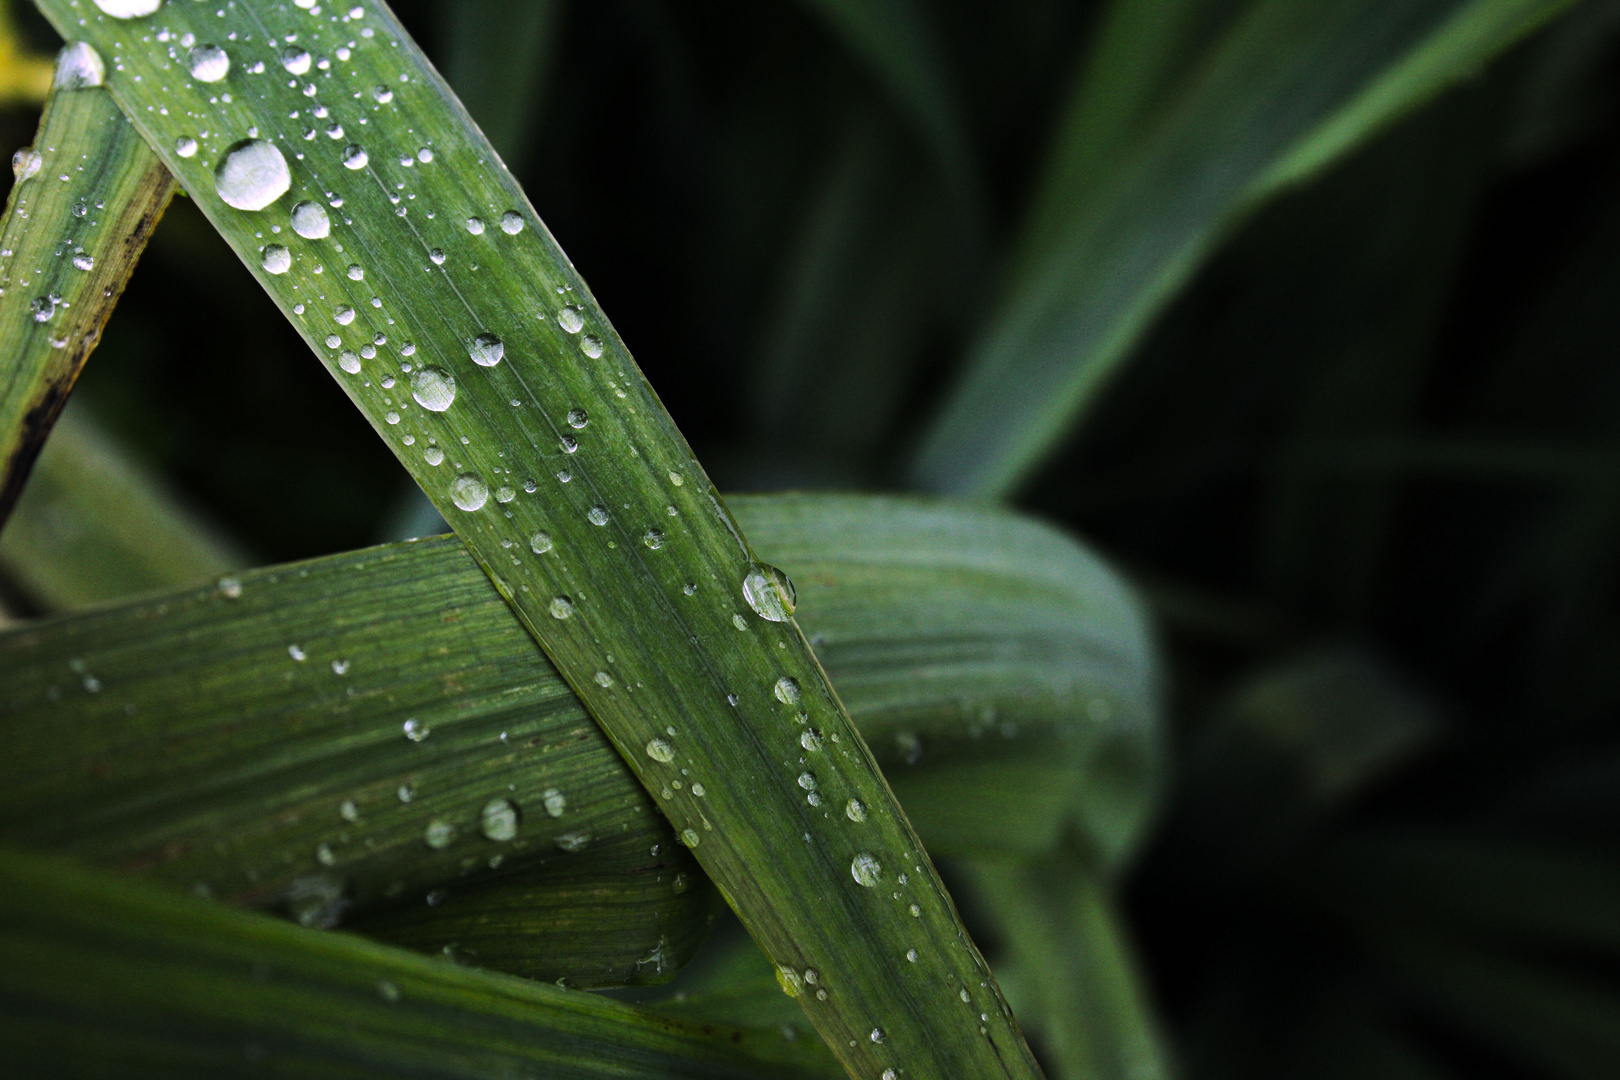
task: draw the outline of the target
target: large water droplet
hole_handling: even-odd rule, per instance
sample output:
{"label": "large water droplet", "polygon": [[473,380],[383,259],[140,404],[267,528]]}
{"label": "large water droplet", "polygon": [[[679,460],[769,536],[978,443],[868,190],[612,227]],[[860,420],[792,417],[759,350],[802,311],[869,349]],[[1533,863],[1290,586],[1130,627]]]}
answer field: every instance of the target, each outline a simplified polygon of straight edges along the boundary
{"label": "large water droplet", "polygon": [[263,210],[290,189],[291,177],[287,163],[281,152],[273,143],[264,140],[252,139],[237,143],[228,150],[215,172],[216,190],[223,201],[235,208],[251,211]]}
{"label": "large water droplet", "polygon": [[603,341],[594,335],[586,335],[581,340],[582,351],[590,358],[600,358],[604,350]]}
{"label": "large water droplet", "polygon": [[750,607],[762,618],[772,622],[786,622],[795,610],[796,594],[790,579],[781,571],[762,562],[746,575],[742,587],[743,594]]}
{"label": "large water droplet", "polygon": [[799,703],[802,696],[800,686],[796,680],[788,676],[783,676],[777,680],[774,686],[774,694],[779,701],[788,705],[795,705]]}
{"label": "large water droplet", "polygon": [[350,374],[358,374],[362,366],[359,356],[350,350],[343,350],[338,357],[338,363],[341,369]]}
{"label": "large water droplet", "polygon": [[469,357],[480,366],[491,367],[499,363],[504,355],[504,344],[498,336],[485,332],[477,335],[469,347]]}
{"label": "large water droplet", "polygon": [[445,412],[455,400],[456,388],[454,378],[449,372],[437,367],[425,367],[414,370],[410,377],[412,396],[422,408],[435,412]]}
{"label": "large water droplet", "polygon": [[499,220],[502,231],[510,235],[516,235],[522,231],[525,223],[521,215],[515,211],[506,211]]}
{"label": "large water droplet", "polygon": [[11,159],[15,182],[20,183],[27,180],[39,172],[43,164],[42,155],[31,147],[25,147],[16,151]]}
{"label": "large water droplet", "polygon": [[161,6],[162,0],[95,0],[96,6],[104,13],[115,18],[128,19],[147,16],[155,12]]}
{"label": "large water droplet", "polygon": [[857,854],[852,861],[851,872],[854,879],[858,884],[867,887],[875,887],[881,880],[882,867],[878,860],[870,853],[863,852]]}
{"label": "large water droplet", "polygon": [[582,429],[586,427],[589,421],[588,414],[585,409],[579,407],[575,407],[570,409],[566,416],[566,421],[570,427],[577,429]]}
{"label": "large water droplet", "polygon": [[341,159],[344,166],[349,169],[356,170],[364,168],[368,163],[368,155],[364,148],[356,144],[348,144],[342,152]]}
{"label": "large water droplet", "polygon": [[277,244],[267,245],[264,250],[261,261],[262,268],[268,273],[278,275],[287,272],[290,268],[292,260],[289,250],[284,246]]}
{"label": "large water droplet", "polygon": [[847,818],[852,822],[861,823],[867,819],[867,811],[863,804],[857,799],[852,798],[846,803],[845,812]]}
{"label": "large water droplet", "polygon": [[475,511],[484,506],[488,498],[489,490],[484,480],[476,474],[467,473],[459,476],[453,481],[450,490],[451,499],[456,506],[464,511]]}
{"label": "large water droplet", "polygon": [[609,514],[605,507],[600,505],[595,505],[587,513],[588,520],[593,524],[599,526],[605,525],[609,519]]}
{"label": "large water droplet", "polygon": [[645,749],[649,757],[661,763],[668,763],[674,760],[674,749],[664,740],[655,738],[647,743]]}
{"label": "large water droplet", "polygon": [[554,619],[563,620],[570,618],[574,612],[574,605],[571,599],[566,596],[559,595],[552,600],[547,608]]}
{"label": "large water droplet", "polygon": [[486,803],[481,812],[481,828],[484,835],[492,841],[503,842],[514,839],[518,833],[519,815],[517,807],[509,799],[497,798]]}
{"label": "large water droplet", "polygon": [[577,333],[583,328],[584,323],[582,315],[576,307],[570,305],[565,307],[558,313],[557,321],[563,330],[570,334]]}
{"label": "large water droplet", "polygon": [[188,69],[193,77],[200,82],[209,83],[217,82],[225,78],[230,68],[229,56],[222,47],[212,44],[203,44],[191,49],[187,57]]}
{"label": "large water droplet", "polygon": [[105,77],[105,67],[100,54],[87,42],[74,42],[64,47],[58,54],[53,82],[53,88],[61,90],[73,90],[103,86]]}
{"label": "large water droplet", "polygon": [[468,232],[473,235],[481,235],[485,230],[485,226],[483,221],[476,216],[467,218],[465,223]]}
{"label": "large water droplet", "polygon": [[553,540],[549,533],[540,530],[532,536],[530,542],[531,550],[536,554],[543,554],[552,550],[553,546]]}
{"label": "large water droplet", "polygon": [[300,236],[306,239],[322,239],[330,234],[330,222],[326,209],[318,203],[311,201],[303,201],[293,207],[290,217],[293,230]]}
{"label": "large water droplet", "polygon": [[280,53],[279,60],[285,70],[294,75],[303,75],[310,70],[312,59],[308,51],[295,45],[290,45]]}

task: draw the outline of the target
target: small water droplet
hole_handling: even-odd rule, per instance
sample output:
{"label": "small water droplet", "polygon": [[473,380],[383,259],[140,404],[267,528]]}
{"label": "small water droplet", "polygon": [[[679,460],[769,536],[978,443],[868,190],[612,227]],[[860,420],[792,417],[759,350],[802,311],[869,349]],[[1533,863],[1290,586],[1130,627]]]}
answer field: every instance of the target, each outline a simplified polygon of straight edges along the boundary
{"label": "small water droplet", "polygon": [[[364,148],[356,144],[349,144],[343,150],[341,156],[342,163],[347,169],[356,170],[364,168],[368,163],[368,155]],[[338,135],[341,136],[341,128]]]}
{"label": "small water droplet", "polygon": [[53,81],[53,89],[69,91],[103,86],[106,70],[100,54],[87,42],[79,41],[68,44],[58,53]]}
{"label": "small water droplet", "polygon": [[473,235],[481,235],[485,230],[484,222],[479,218],[475,216],[467,218],[465,223],[467,231]]}
{"label": "small water droplet", "polygon": [[446,260],[446,256],[443,250],[439,248],[432,248],[428,253],[431,261],[436,265],[443,265]]}
{"label": "small water droplet", "polygon": [[257,138],[235,143],[226,153],[215,173],[216,190],[223,201],[235,208],[250,211],[259,211],[270,205],[290,188],[291,176],[287,163],[281,152],[273,143]]}
{"label": "small water droplet", "polygon": [[373,100],[380,104],[388,104],[393,98],[393,91],[385,85],[378,85],[373,87],[371,93]]}
{"label": "small water droplet", "polygon": [[414,370],[409,377],[413,399],[423,408],[433,412],[444,412],[450,407],[456,397],[456,385],[453,376],[442,368],[432,367],[423,367]]}
{"label": "small water droplet", "polygon": [[420,742],[426,739],[431,733],[431,728],[425,723],[413,717],[403,722],[403,732],[407,739],[413,742]]}
{"label": "small water droplet", "polygon": [[43,163],[43,158],[39,153],[30,147],[24,147],[15,152],[12,158],[12,166],[16,182],[20,183],[30,178],[39,172]]}
{"label": "small water droplet", "polygon": [[850,798],[846,804],[845,815],[851,822],[861,823],[867,820],[867,812],[865,806],[858,799]]}
{"label": "small water droplet", "polygon": [[906,959],[910,962],[914,963],[918,961],[919,955],[918,951],[914,948],[908,950],[906,954]]}
{"label": "small water droplet", "polygon": [[401,803],[410,803],[414,797],[415,791],[414,785],[408,782],[404,782],[399,785],[396,793],[398,798]]}
{"label": "small water droplet", "polygon": [[578,429],[584,429],[589,424],[589,417],[586,409],[575,407],[570,409],[566,416],[566,421],[571,428]]}
{"label": "small water droplet", "polygon": [[595,505],[588,511],[587,516],[588,520],[594,525],[603,526],[609,521],[610,515],[604,506],[600,505]]}
{"label": "small water droplet", "polygon": [[489,491],[487,485],[482,478],[475,474],[467,473],[458,476],[452,483],[450,490],[451,501],[461,510],[471,512],[482,508],[488,499]]}
{"label": "small water droplet", "polygon": [[352,264],[347,267],[346,272],[347,277],[351,280],[358,281],[364,279],[364,269],[358,264]]}
{"label": "small water droplet", "polygon": [[542,793],[542,801],[547,814],[553,818],[560,818],[565,813],[567,805],[566,797],[555,788],[549,788]]}
{"label": "small water droplet", "polygon": [[571,853],[577,853],[584,850],[588,845],[592,837],[589,832],[572,832],[557,836],[554,841],[555,845],[564,852]]}
{"label": "small water droplet", "polygon": [[913,918],[920,918],[921,914],[921,909],[919,905],[914,903],[915,904],[910,905],[909,912]]}
{"label": "small water droplet", "polygon": [[661,549],[665,542],[665,534],[660,530],[655,528],[647,530],[643,537],[643,542],[645,546],[652,550],[657,550]]}
{"label": "small water droplet", "polygon": [[222,595],[229,599],[237,599],[242,595],[243,587],[239,579],[232,577],[224,577],[219,579],[217,586]]}
{"label": "small water droplet", "polygon": [[338,357],[338,363],[341,369],[350,374],[358,374],[361,369],[361,362],[358,354],[345,349]]}
{"label": "small water droplet", "polygon": [[191,158],[198,152],[199,146],[197,140],[189,136],[181,136],[175,140],[175,153],[182,158]]}
{"label": "small water droplet", "polygon": [[307,655],[303,649],[298,644],[294,643],[289,645],[287,650],[291,658],[296,661],[301,662],[307,660]]}
{"label": "small water droplet", "polygon": [[377,992],[382,1000],[391,1004],[400,1001],[401,993],[397,985],[388,979],[379,979],[376,985]]}
{"label": "small water droplet", "polygon": [[594,335],[585,335],[581,340],[582,351],[590,358],[599,358],[603,354],[604,348],[602,340]]}
{"label": "small water droplet", "polygon": [[346,799],[340,804],[339,811],[340,815],[344,820],[353,823],[360,821],[360,812],[357,803],[351,799]]}
{"label": "small water droplet", "polygon": [[522,216],[515,211],[508,211],[503,214],[500,220],[500,228],[509,235],[515,235],[521,232],[525,226]]}
{"label": "small water droplet", "polygon": [[480,366],[491,367],[499,363],[504,355],[504,344],[498,336],[486,332],[476,335],[468,349],[470,358]]}
{"label": "small water droplet", "polygon": [[424,832],[424,842],[432,849],[443,849],[455,840],[457,830],[454,825],[441,819],[433,819],[427,826]]}
{"label": "small water droplet", "polygon": [[614,680],[607,672],[598,670],[595,674],[594,680],[599,686],[605,689],[610,688],[614,685]]}
{"label": "small water droplet", "polygon": [[886,1039],[886,1033],[880,1028],[873,1028],[869,1036],[871,1042],[875,1044],[882,1044]]}
{"label": "small water droplet", "polygon": [[[442,889],[433,889],[428,892],[425,897],[426,904],[431,907],[436,907],[442,904],[447,898],[448,894],[446,890]],[[446,950],[451,949],[451,946],[446,946]]]}
{"label": "small water droplet", "polygon": [[852,876],[857,883],[866,887],[874,887],[880,882],[882,867],[878,860],[870,853],[863,852],[858,854],[852,859],[851,870]]}
{"label": "small water droplet", "polygon": [[800,686],[796,680],[788,676],[783,676],[777,680],[774,686],[774,694],[779,701],[790,706],[799,704],[802,697]]}
{"label": "small water droplet", "polygon": [[308,51],[295,45],[290,45],[279,53],[279,61],[286,71],[294,75],[304,75],[310,70],[312,59]]}
{"label": "small water droplet", "polygon": [[329,867],[335,865],[337,859],[335,854],[329,845],[323,842],[317,845],[315,852],[316,860],[324,865]]}
{"label": "small water droplet", "polygon": [[77,252],[73,257],[72,262],[76,269],[87,272],[93,269],[95,265],[95,260],[93,256],[82,252]]}
{"label": "small water droplet", "polygon": [[809,791],[817,790],[818,784],[816,777],[811,773],[807,771],[800,774],[797,779],[798,785],[803,789]]}
{"label": "small water droplet", "polygon": [[443,462],[445,456],[441,448],[434,446],[430,446],[423,452],[424,459],[430,466],[437,466]]}
{"label": "small water droplet", "polygon": [[646,752],[649,757],[661,763],[668,763],[674,760],[674,749],[664,740],[655,738],[646,744]]}
{"label": "small water droplet", "polygon": [[800,746],[807,751],[816,752],[821,750],[823,746],[822,734],[815,728],[807,728],[800,736]]}
{"label": "small water droplet", "polygon": [[217,82],[225,78],[230,68],[229,56],[222,47],[212,44],[204,44],[191,49],[187,57],[188,68],[193,78],[200,82],[209,83]]}
{"label": "small water droplet", "polygon": [[262,268],[268,273],[278,275],[287,272],[290,268],[292,261],[291,254],[285,246],[277,244],[267,245],[264,250],[261,261]]}
{"label": "small water droplet", "polygon": [[583,318],[578,308],[571,305],[565,307],[558,313],[557,322],[564,331],[571,334],[578,333],[583,327],[584,323]]}
{"label": "small water droplet", "polygon": [[519,824],[519,812],[515,804],[504,798],[497,798],[485,803],[481,813],[481,828],[485,837],[493,841],[502,842],[510,841],[517,836]]}
{"label": "small water droplet", "polygon": [[330,234],[330,222],[326,209],[318,203],[311,201],[303,201],[293,207],[290,217],[292,228],[300,236],[306,239],[322,239]]}
{"label": "small water droplet", "polygon": [[538,531],[530,539],[531,550],[536,554],[543,554],[552,550],[554,545],[551,536],[546,531]]}
{"label": "small water droplet", "polygon": [[745,576],[742,589],[744,597],[758,616],[772,622],[783,622],[788,620],[795,609],[796,593],[790,579],[782,571],[761,562]]}
{"label": "small water droplet", "polygon": [[109,16],[120,19],[129,19],[151,15],[161,6],[162,0],[95,0],[96,7]]}
{"label": "small water droplet", "polygon": [[557,620],[566,620],[574,614],[574,605],[570,597],[558,595],[550,603],[548,609],[551,615]]}
{"label": "small water droplet", "polygon": [[700,836],[696,830],[688,827],[681,832],[680,837],[683,844],[690,849],[700,845]]}
{"label": "small water droplet", "polygon": [[341,676],[346,675],[350,667],[350,660],[346,659],[339,659],[331,661],[331,668],[334,674]]}

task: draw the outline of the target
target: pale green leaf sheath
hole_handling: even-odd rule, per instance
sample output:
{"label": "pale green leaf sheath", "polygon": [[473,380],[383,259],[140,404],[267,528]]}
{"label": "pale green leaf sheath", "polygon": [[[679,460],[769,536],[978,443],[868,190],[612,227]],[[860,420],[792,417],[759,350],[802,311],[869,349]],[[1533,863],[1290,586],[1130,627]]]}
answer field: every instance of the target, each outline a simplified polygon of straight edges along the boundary
{"label": "pale green leaf sheath", "polygon": [[82,45],[68,45],[58,58],[55,78],[33,146],[19,150],[12,161],[16,179],[0,229],[0,525],[5,520],[22,489],[37,454],[175,187],[168,171],[124,119],[102,85],[104,74],[99,55]]}
{"label": "pale green leaf sheath", "polygon": [[[64,34],[85,38],[102,52],[114,96],[457,530],[722,891],[854,1077],[1039,1076],[1015,1022],[908,823],[794,622],[789,586],[760,564],[616,335],[507,172],[386,8],[368,3],[316,9],[278,3],[203,5],[134,0],[41,0],[39,6]],[[800,735],[811,727],[824,734],[823,750],[805,751]]]}

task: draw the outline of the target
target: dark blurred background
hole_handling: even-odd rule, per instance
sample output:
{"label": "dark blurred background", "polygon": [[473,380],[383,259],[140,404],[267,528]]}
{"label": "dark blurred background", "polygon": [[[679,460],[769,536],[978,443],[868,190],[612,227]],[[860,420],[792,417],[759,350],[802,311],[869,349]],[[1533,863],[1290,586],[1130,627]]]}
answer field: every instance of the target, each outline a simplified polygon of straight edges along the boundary
{"label": "dark blurred background", "polygon": [[[1227,216],[1195,273],[1170,296],[1059,440],[1005,495],[1095,544],[1138,583],[1162,627],[1176,762],[1157,829],[1123,884],[1126,912],[1180,1072],[1187,1077],[1620,1077],[1620,366],[1620,2],[1590,0],[1572,7],[1298,184]],[[893,51],[854,5],[767,0],[548,2],[400,0],[394,9],[446,74],[522,182],[723,491],[915,486],[915,455],[1018,274],[1019,249],[1075,84],[1115,7],[1078,0],[876,2],[926,30],[927,50]],[[193,206],[179,198],[168,212],[81,383],[82,402],[142,462],[261,562],[292,560],[414,534],[430,522],[403,471]],[[1251,3],[1186,0],[1201,12],[1168,64],[1191,78]],[[949,122],[892,71],[914,53],[937,65]],[[0,111],[0,143],[29,143],[38,112],[23,104]],[[13,2],[23,39],[48,52],[50,30]]]}

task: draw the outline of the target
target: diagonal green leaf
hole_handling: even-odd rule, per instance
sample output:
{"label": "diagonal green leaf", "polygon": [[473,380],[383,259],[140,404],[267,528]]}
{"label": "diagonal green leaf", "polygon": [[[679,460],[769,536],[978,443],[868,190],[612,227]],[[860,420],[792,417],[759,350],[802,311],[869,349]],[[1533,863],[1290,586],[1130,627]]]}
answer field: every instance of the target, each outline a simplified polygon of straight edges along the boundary
{"label": "diagonal green leaf", "polygon": [[461,968],[342,934],[316,934],[284,923],[93,874],[34,856],[0,851],[0,1029],[8,1069],[19,1075],[68,1077],[135,1076],[237,1077],[245,1074],[334,1078],[394,1075],[440,1078],[721,1078],[829,1076],[837,1067],[820,1048],[776,1035],[668,1018],[593,995]]}
{"label": "diagonal green leaf", "polygon": [[[706,923],[704,880],[635,780],[458,542],[443,537],[278,567],[0,634],[0,835],[28,847],[63,852],[242,904],[279,908],[317,926],[342,920],[376,935],[510,970],[584,986],[661,980],[690,955]],[[964,852],[1035,852],[1050,847],[1066,824],[1112,841],[1114,814],[1093,825],[1094,805],[1079,797],[1104,762],[1131,761],[1143,778],[1119,793],[1132,805],[1146,801],[1155,762],[1154,653],[1131,595],[1094,557],[1052,530],[1001,512],[912,501],[830,496],[739,498],[736,511],[766,553],[798,575],[807,629],[931,848]]]}
{"label": "diagonal green leaf", "polygon": [[48,434],[147,240],[174,191],[173,180],[101,87],[103,75],[99,55],[83,47],[67,46],[58,57],[53,91],[48,99],[33,146],[19,150],[12,163],[16,177],[0,227],[0,481],[0,526],[4,526]]}
{"label": "diagonal green leaf", "polygon": [[[88,0],[38,0],[58,31],[82,37],[106,55],[112,94],[447,518],[772,959],[824,1038],[854,1076],[890,1071],[1028,1077],[1039,1070],[919,841],[794,621],[789,586],[759,562],[620,340],[499,160],[387,8],[375,2],[328,10],[257,2],[213,9],[172,2],[135,18],[115,18]],[[808,727],[821,732],[823,750],[805,752],[799,740]],[[196,156],[178,154],[182,139],[198,140]]]}
{"label": "diagonal green leaf", "polygon": [[[1467,75],[1568,5],[1568,0],[1339,0],[1303,5],[1287,0],[1255,0],[1198,57],[1172,96],[1126,141],[1109,125],[1096,125],[1092,139],[1059,131],[1047,170],[1054,177],[1012,260],[1019,272],[968,357],[967,369],[916,457],[912,478],[927,489],[987,495],[1009,491],[1086,409],[1153,319],[1236,221],[1271,194],[1314,173],[1402,113]],[[1082,99],[1065,114],[1073,125],[1089,124],[1113,90],[1113,78],[1081,78]],[[1096,64],[1115,68],[1130,45],[1105,39],[1095,47]],[[1118,163],[1100,171],[1080,164],[1095,148],[1118,152]],[[1138,21],[1122,17],[1108,25],[1115,35],[1136,34]],[[1064,177],[1096,186],[1065,197],[1060,193]],[[1184,39],[1165,34],[1166,48]]]}

